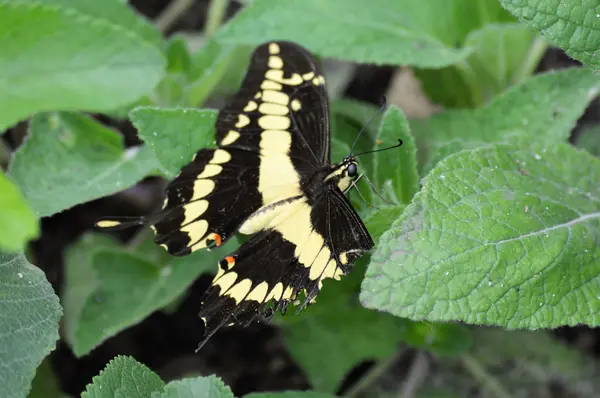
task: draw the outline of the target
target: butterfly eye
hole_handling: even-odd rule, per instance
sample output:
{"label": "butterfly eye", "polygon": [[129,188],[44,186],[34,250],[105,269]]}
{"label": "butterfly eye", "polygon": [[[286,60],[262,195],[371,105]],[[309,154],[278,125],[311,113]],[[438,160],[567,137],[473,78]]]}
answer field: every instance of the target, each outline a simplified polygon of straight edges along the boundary
{"label": "butterfly eye", "polygon": [[358,169],[357,171],[357,166],[355,163],[351,163],[348,167],[347,169],[347,173],[349,177],[356,177],[357,175]]}

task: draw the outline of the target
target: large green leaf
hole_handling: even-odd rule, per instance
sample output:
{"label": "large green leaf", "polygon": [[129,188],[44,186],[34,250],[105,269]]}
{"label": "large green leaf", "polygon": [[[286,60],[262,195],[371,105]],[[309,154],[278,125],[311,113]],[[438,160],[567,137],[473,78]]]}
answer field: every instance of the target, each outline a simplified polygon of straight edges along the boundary
{"label": "large green leaf", "polygon": [[572,57],[581,61],[594,69],[600,69],[600,56],[597,52],[600,48],[600,4],[595,0],[566,1],[562,0],[500,0],[501,4],[523,22],[541,32],[549,39],[564,50]]}
{"label": "large green leaf", "polygon": [[29,390],[37,368],[48,353],[53,350],[58,339],[58,325],[62,312],[61,307],[52,287],[41,270],[28,262],[23,254],[9,254],[0,252],[0,313],[2,317],[0,324],[0,397],[26,396]]}
{"label": "large green leaf", "polygon": [[0,103],[0,131],[37,112],[52,110],[79,110],[96,111],[109,110],[130,103],[153,89],[163,74],[165,60],[158,46],[149,40],[157,41],[155,35],[144,22],[139,22],[123,2],[114,0],[102,7],[89,0],[74,3],[60,0],[36,1],[15,0],[0,2]]}
{"label": "large green leaf", "polygon": [[78,204],[109,195],[129,187],[160,167],[152,152],[146,147],[135,147],[124,150],[122,135],[117,132],[104,126],[84,115],[67,113],[39,114],[31,119],[28,137],[22,146],[16,151],[10,170],[10,174],[30,205],[39,217],[49,216]]}
{"label": "large green leaf", "polygon": [[217,39],[226,42],[257,45],[267,40],[282,39],[298,42],[321,56],[348,60],[364,63],[412,65],[426,67],[439,67],[459,62],[469,54],[470,49],[455,47],[465,33],[462,26],[468,24],[479,11],[478,7],[468,7],[472,0],[430,0],[426,2],[418,0],[374,0],[367,2],[359,0],[288,0],[284,2],[277,0],[255,0],[250,4],[216,34]]}
{"label": "large green leaf", "polygon": [[39,233],[39,223],[36,216],[26,202],[23,196],[17,187],[0,171],[0,210],[0,249],[12,252],[22,250],[28,241],[37,237]]}
{"label": "large green leaf", "polygon": [[498,325],[508,328],[536,329],[578,324],[599,325],[600,297],[598,288],[600,265],[597,239],[600,215],[600,160],[567,144],[552,144],[536,141],[525,141],[511,144],[501,144],[455,154],[439,164],[423,181],[423,187],[402,215],[382,237],[362,284],[361,300],[366,307],[386,311],[415,320],[443,321],[458,320],[475,324]]}
{"label": "large green leaf", "polygon": [[190,162],[193,156],[199,149],[207,147],[214,147],[215,140],[214,127],[217,115],[217,111],[206,109],[162,109],[146,107],[139,107],[130,112],[130,118],[137,129],[140,137],[152,150],[162,165],[167,176],[171,178],[178,174],[181,168]]}
{"label": "large green leaf", "polygon": [[572,68],[536,76],[511,89],[486,106],[472,110],[450,110],[433,116],[428,119],[410,121],[414,136],[420,140],[420,147],[424,148],[423,155],[420,160],[426,172],[438,161],[450,154],[466,148],[473,148],[486,144],[508,140],[524,136],[530,136],[548,142],[563,142],[567,140],[574,125],[592,99],[596,97],[600,87],[600,76],[593,72],[582,68]]}
{"label": "large green leaf", "polygon": [[81,356],[86,354],[106,339],[126,328],[139,322],[155,311],[164,307],[183,294],[201,273],[214,271],[217,263],[224,255],[224,249],[230,252],[237,243],[231,243],[217,250],[197,252],[186,257],[178,258],[170,256],[161,248],[148,239],[143,247],[126,249],[100,235],[91,235],[85,237],[67,253],[66,278],[63,299],[65,310],[65,330],[67,340],[76,355]]}

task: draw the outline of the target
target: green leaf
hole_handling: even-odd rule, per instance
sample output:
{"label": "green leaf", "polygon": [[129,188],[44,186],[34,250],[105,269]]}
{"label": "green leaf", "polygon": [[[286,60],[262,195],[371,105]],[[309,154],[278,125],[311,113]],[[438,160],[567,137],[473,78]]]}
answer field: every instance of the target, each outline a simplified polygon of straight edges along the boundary
{"label": "green leaf", "polygon": [[167,73],[172,74],[187,74],[190,70],[192,63],[191,56],[188,49],[186,40],[181,34],[176,34],[170,38],[166,45],[167,69]]}
{"label": "green leaf", "polygon": [[452,66],[440,69],[416,69],[416,74],[429,98],[436,103],[446,107],[455,107],[459,108],[481,106],[506,89],[532,74],[546,47],[545,41],[538,37],[527,27],[521,24],[511,23],[504,24],[491,24],[471,33],[466,40],[465,45],[475,49],[465,61]]}
{"label": "green leaf", "polygon": [[216,34],[217,40],[239,44],[250,44],[257,45],[266,41],[276,39],[290,40],[303,45],[320,56],[347,60],[363,63],[409,65],[425,67],[441,67],[459,62],[469,54],[469,48],[456,48],[456,40],[462,36],[460,21],[470,21],[471,13],[459,13],[459,6],[468,4],[463,0],[454,0],[449,6],[449,0],[431,0],[426,3],[418,0],[374,0],[370,2],[359,0],[290,0],[283,2],[276,0],[257,0],[248,5]]}
{"label": "green leaf", "polygon": [[400,138],[404,144],[399,148],[386,151],[376,154],[374,160],[374,173],[375,183],[380,189],[389,187],[388,191],[397,203],[408,204],[419,188],[419,176],[417,171],[416,148],[414,140],[410,132],[410,128],[402,110],[392,105],[385,113],[377,135],[375,150],[394,145]]}
{"label": "green leaf", "polygon": [[0,173],[0,205],[0,244],[0,249],[12,252],[22,250],[28,241],[38,237],[39,235],[39,223],[31,208],[27,204],[23,196],[17,187],[1,172]]}
{"label": "green leaf", "polygon": [[162,393],[152,393],[152,398],[235,398],[230,388],[224,384],[222,380],[213,375],[206,377],[187,378],[170,382],[165,387]]}
{"label": "green leaf", "polygon": [[2,317],[0,324],[0,389],[0,396],[6,397],[19,396],[26,396],[29,390],[37,368],[48,353],[53,350],[59,337],[58,332],[59,320],[62,314],[62,309],[52,287],[41,270],[28,262],[23,253],[9,254],[0,252],[0,313]]}
{"label": "green leaf", "polygon": [[111,360],[104,370],[101,371],[99,375],[94,377],[91,384],[87,384],[86,391],[82,393],[82,398],[112,398],[117,397],[138,398],[145,398],[149,397],[156,392],[161,392],[165,384],[159,377],[147,367],[131,357],[123,356],[117,356],[115,359]]}
{"label": "green leaf", "polygon": [[[139,248],[126,249],[115,242],[107,241],[103,236],[91,235],[85,237],[67,252],[65,286],[63,300],[65,304],[65,324],[66,338],[76,356],[83,356],[108,338],[122,330],[139,322],[155,311],[164,307],[183,294],[200,274],[214,271],[216,265],[224,254],[223,248],[207,252],[199,252],[180,258],[170,256],[150,239]],[[235,243],[230,243],[226,250],[231,251]]]}
{"label": "green leaf", "polygon": [[401,333],[403,340],[414,347],[425,349],[439,356],[456,356],[464,353],[472,346],[472,339],[470,331],[465,327],[459,324],[419,322],[406,322]]}
{"label": "green leaf", "polygon": [[37,369],[31,387],[28,398],[67,398],[68,396],[61,391],[53,371],[50,360],[47,357]]}
{"label": "green leaf", "polygon": [[40,217],[48,216],[82,203],[120,191],[133,185],[160,166],[151,151],[145,147],[135,147],[124,150],[122,135],[117,132],[104,126],[84,115],[68,113],[42,114],[34,116],[30,122],[28,138],[16,152],[10,170],[10,174],[35,212]]}
{"label": "green leaf", "polygon": [[163,74],[165,60],[159,48],[147,40],[150,35],[147,28],[142,28],[123,2],[111,1],[105,10],[90,0],[74,3],[66,1],[33,1],[15,0],[10,2],[0,2],[0,83],[0,131],[37,112],[53,110],[76,110],[97,111],[110,110],[130,103],[152,90]]}
{"label": "green leaf", "polygon": [[382,237],[366,273],[362,286],[361,301],[368,308],[378,309],[415,320],[444,321],[459,320],[469,323],[528,329],[557,327],[562,325],[597,324],[600,302],[596,281],[600,272],[599,251],[595,237],[598,233],[600,161],[587,153],[565,144],[551,144],[532,139],[515,144],[501,144],[455,154],[439,164],[423,181],[423,187],[402,215]]}
{"label": "green leaf", "polygon": [[[391,354],[400,340],[404,322],[386,314],[368,310],[360,306],[357,295],[364,270],[365,261],[361,261],[354,268],[351,273],[340,281],[325,281],[323,288],[317,299],[317,303],[292,317],[277,318],[278,323],[282,324],[284,341],[292,357],[303,369],[314,388],[322,391],[335,392],[344,375],[362,360],[383,358]],[[375,212],[365,220],[375,242],[405,207],[398,206]]]}
{"label": "green leaf", "polygon": [[597,1],[566,2],[562,0],[499,0],[503,7],[516,16],[524,23],[539,31],[552,42],[563,49],[570,56],[580,61],[594,69],[600,69],[600,56],[598,52],[600,45],[600,6]]}
{"label": "green leaf", "polygon": [[36,3],[51,6],[56,6],[78,12],[108,21],[117,27],[133,33],[139,36],[143,39],[153,44],[158,46],[162,44],[162,34],[152,23],[136,12],[134,8],[127,6],[127,2],[122,0],[111,0],[100,2],[93,0],[35,0]]}
{"label": "green leaf", "polygon": [[93,382],[87,386],[81,398],[111,398],[116,397],[141,398],[234,398],[233,394],[229,387],[225,386],[221,379],[215,376],[189,378],[173,381],[166,384],[153,372],[144,365],[138,362],[133,357],[116,356],[99,375],[93,378]]}
{"label": "green leaf", "polygon": [[[213,40],[209,40],[202,48],[193,55],[192,60],[192,65],[189,74],[189,83],[185,90],[186,104],[192,107],[196,107],[202,105],[228,72],[230,64],[237,54],[233,46],[227,45],[221,45]],[[249,56],[245,60],[244,65],[248,64]]]}
{"label": "green leaf", "polygon": [[283,392],[254,393],[252,393],[244,396],[244,398],[334,398],[334,395],[319,392],[307,391],[285,391]]}
{"label": "green leaf", "polygon": [[487,106],[471,110],[452,110],[437,114],[425,120],[416,120],[410,121],[414,136],[421,140],[419,147],[426,147],[427,157],[419,159],[425,171],[429,171],[439,160],[459,150],[473,148],[486,144],[511,140],[517,137],[529,136],[548,142],[566,142],[576,122],[592,99],[596,98],[600,85],[600,77],[592,71],[580,68],[572,68],[555,72],[551,72],[531,78],[498,97]]}
{"label": "green leaf", "polygon": [[202,109],[162,109],[146,107],[133,109],[130,114],[130,119],[138,131],[139,136],[154,152],[156,157],[162,165],[168,178],[176,176],[180,169],[191,161],[194,155],[199,149],[207,147],[214,147],[215,139],[214,131],[217,114],[214,110]]}

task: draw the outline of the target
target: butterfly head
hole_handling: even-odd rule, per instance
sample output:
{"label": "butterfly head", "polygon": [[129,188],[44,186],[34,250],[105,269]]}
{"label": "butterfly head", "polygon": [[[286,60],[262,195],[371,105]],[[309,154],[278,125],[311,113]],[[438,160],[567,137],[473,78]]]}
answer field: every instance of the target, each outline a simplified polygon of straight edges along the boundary
{"label": "butterfly head", "polygon": [[353,181],[357,179],[359,175],[358,170],[358,165],[356,159],[352,156],[346,156],[339,164],[335,165],[327,176],[326,175],[325,181],[331,181],[335,183],[342,192],[344,192],[350,186]]}

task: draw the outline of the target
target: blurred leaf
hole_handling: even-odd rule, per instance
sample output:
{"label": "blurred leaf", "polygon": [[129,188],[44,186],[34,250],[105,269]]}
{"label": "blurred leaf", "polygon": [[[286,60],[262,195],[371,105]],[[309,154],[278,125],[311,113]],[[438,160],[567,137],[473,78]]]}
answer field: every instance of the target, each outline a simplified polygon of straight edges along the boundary
{"label": "blurred leaf", "polygon": [[[193,107],[202,105],[208,97],[218,85],[229,70],[229,64],[235,58],[237,54],[233,46],[227,45],[221,45],[213,40],[209,40],[202,48],[193,55],[191,69],[189,75],[189,83],[185,90],[186,104]],[[248,65],[249,57],[248,56],[242,64],[245,68]],[[236,85],[235,90],[240,89]]]}
{"label": "blurred leaf", "polygon": [[87,385],[86,390],[82,395],[82,398],[112,398],[117,397],[138,398],[147,398],[163,390],[165,383],[153,372],[149,368],[133,359],[135,358],[124,356],[118,356],[109,362],[105,369],[101,371],[99,375],[94,377],[91,383]]}
{"label": "blurred leaf", "polygon": [[81,398],[111,398],[116,397],[141,398],[234,398],[230,388],[224,384],[222,380],[214,375],[205,377],[187,378],[170,382],[166,384],[153,372],[144,365],[138,362],[133,357],[116,356],[99,375],[93,378],[93,382],[87,386]]}
{"label": "blurred leaf", "polygon": [[[63,299],[65,306],[65,324],[66,338],[76,356],[80,357],[86,354],[105,340],[122,330],[139,322],[155,311],[164,307],[184,293],[201,273],[213,271],[224,254],[223,248],[211,251],[199,252],[180,258],[170,256],[157,245],[147,245],[143,248],[127,250],[115,242],[110,243],[96,235],[88,235],[67,252],[65,285]],[[236,242],[227,246],[227,251],[231,251]],[[199,331],[202,321],[198,318]]]}
{"label": "blurred leaf", "polygon": [[[365,260],[360,260],[349,275],[343,277],[341,281],[325,281],[323,288],[317,299],[317,303],[292,317],[278,317],[276,322],[282,325],[284,341],[292,357],[303,369],[314,388],[322,391],[335,392],[345,374],[362,360],[383,358],[391,354],[400,340],[404,321],[382,313],[367,310],[361,307],[357,299],[361,279],[364,272]],[[382,212],[374,212],[365,221],[374,240],[378,240],[380,234],[387,229],[397,216],[401,214],[403,206],[398,206]]]}
{"label": "blurred leaf", "polygon": [[42,361],[54,348],[59,337],[58,332],[59,320],[62,314],[62,309],[52,287],[41,270],[28,262],[23,253],[9,254],[0,252],[0,313],[2,317],[0,324],[0,389],[0,397],[27,396],[34,378],[36,370]]}
{"label": "blurred leaf", "polygon": [[402,339],[406,342],[414,347],[428,350],[438,356],[456,356],[465,352],[472,346],[472,339],[470,331],[465,327],[459,324],[418,322],[406,322],[401,333]]}
{"label": "blurred leaf", "polygon": [[0,173],[0,213],[0,249],[11,252],[15,252],[23,249],[28,241],[39,237],[39,223],[37,218],[19,190],[1,171]]}
{"label": "blurred leaf", "polygon": [[97,111],[110,110],[130,103],[151,91],[163,75],[165,61],[158,46],[147,39],[157,40],[151,27],[138,19],[122,1],[108,1],[104,7],[90,0],[74,2],[63,0],[39,0],[33,1],[16,0],[0,3],[0,34],[0,49],[0,131],[37,112],[53,110],[76,110]]}
{"label": "blurred leaf", "polygon": [[586,1],[570,2],[562,0],[500,0],[501,4],[524,23],[539,31],[552,42],[563,49],[567,54],[594,69],[600,69],[600,56],[598,52],[600,45],[600,6],[597,1]]}
{"label": "blurred leaf", "polygon": [[162,42],[162,34],[154,25],[143,16],[137,13],[134,8],[128,6],[126,1],[122,0],[109,0],[101,2],[94,0],[34,0],[33,2],[43,5],[52,6],[56,6],[97,18],[108,21],[115,26],[137,35],[141,38],[159,47]]}
{"label": "blurred leaf", "polygon": [[10,169],[10,174],[39,218],[60,212],[73,206],[117,192],[129,187],[160,167],[152,152],[147,147],[134,147],[125,150],[122,137],[119,133],[100,124],[87,116],[71,113],[36,114],[30,122],[28,136],[24,143],[15,153]]}
{"label": "blurred leaf", "polygon": [[392,105],[386,111],[380,125],[374,150],[385,148],[396,144],[398,139],[402,140],[403,144],[400,148],[388,150],[374,155],[374,183],[380,189],[391,188],[387,190],[398,203],[408,204],[419,189],[419,176],[417,171],[416,148],[414,140],[410,132],[409,125],[402,110]]}
{"label": "blurred leaf", "polygon": [[452,110],[434,115],[428,119],[411,121],[412,134],[421,141],[420,147],[427,158],[421,160],[424,170],[422,174],[426,173],[440,160],[454,152],[496,142],[500,142],[516,138],[529,136],[545,142],[566,142],[576,122],[592,99],[596,98],[600,85],[600,76],[593,72],[582,68],[571,68],[536,76],[529,79],[498,97],[487,106],[471,110]]}
{"label": "blurred leaf", "polygon": [[359,0],[289,0],[285,2],[278,0],[257,0],[248,5],[216,34],[217,40],[238,44],[260,44],[268,40],[282,39],[297,42],[320,56],[347,60],[363,63],[410,65],[425,67],[441,67],[461,61],[469,54],[470,48],[455,48],[456,39],[461,38],[462,21],[469,21],[477,10],[467,13],[462,11],[467,3],[463,0],[431,0],[427,2],[416,0],[397,1],[393,0],[374,0],[370,2]]}
{"label": "blurred leaf", "polygon": [[597,241],[600,195],[600,161],[585,152],[564,144],[524,140],[515,144],[501,144],[455,154],[442,161],[423,181],[423,187],[403,213],[402,217],[382,237],[366,273],[360,298],[364,306],[416,320],[445,321],[459,320],[472,324],[497,325],[507,328],[552,328],[562,325],[597,324],[600,300],[596,281],[600,272]]}
{"label": "blurred leaf", "polygon": [[586,129],[576,138],[575,145],[580,148],[585,149],[594,156],[599,157],[600,155],[600,125],[595,125]]}
{"label": "blurred leaf", "polygon": [[506,23],[508,24],[491,24],[471,33],[467,38],[465,46],[475,49],[465,61],[452,66],[440,69],[417,69],[416,74],[429,98],[436,103],[446,107],[455,107],[459,108],[480,106],[486,103],[499,93],[530,75],[541,57],[546,46],[535,41],[536,35],[527,27],[521,24]]}
{"label": "blurred leaf", "polygon": [[62,393],[59,386],[53,371],[50,360],[47,357],[37,369],[32,384],[31,389],[27,398],[68,398],[67,394]]}
{"label": "blurred leaf", "polygon": [[134,109],[130,114],[130,119],[138,131],[139,136],[155,154],[169,178],[176,176],[182,167],[189,163],[198,149],[215,146],[215,136],[214,132],[217,112],[209,109],[164,109],[145,107]]}
{"label": "blurred leaf", "polygon": [[166,44],[167,69],[167,73],[172,74],[186,74],[190,71],[192,64],[191,56],[189,52],[185,38],[178,34],[174,34]]}

